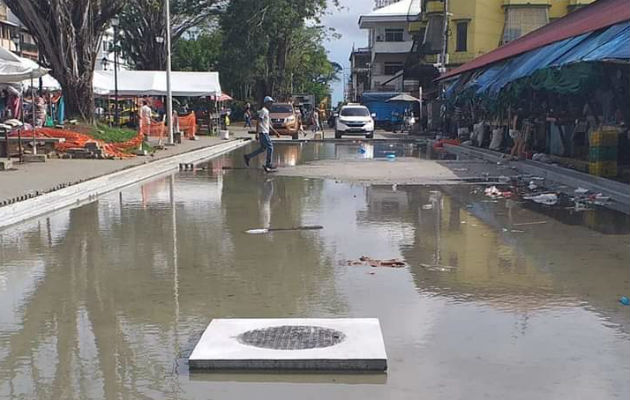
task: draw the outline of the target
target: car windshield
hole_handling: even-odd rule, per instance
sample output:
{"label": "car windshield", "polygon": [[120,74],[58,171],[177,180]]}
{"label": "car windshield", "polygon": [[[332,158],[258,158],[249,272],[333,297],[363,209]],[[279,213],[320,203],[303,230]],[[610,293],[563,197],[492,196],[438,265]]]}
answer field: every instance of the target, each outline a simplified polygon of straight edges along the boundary
{"label": "car windshield", "polygon": [[293,113],[292,106],[284,104],[279,104],[277,105],[273,105],[271,108],[271,113]]}
{"label": "car windshield", "polygon": [[360,116],[369,116],[369,111],[367,108],[361,107],[355,107],[351,108],[343,108],[340,115],[343,116],[353,117]]}

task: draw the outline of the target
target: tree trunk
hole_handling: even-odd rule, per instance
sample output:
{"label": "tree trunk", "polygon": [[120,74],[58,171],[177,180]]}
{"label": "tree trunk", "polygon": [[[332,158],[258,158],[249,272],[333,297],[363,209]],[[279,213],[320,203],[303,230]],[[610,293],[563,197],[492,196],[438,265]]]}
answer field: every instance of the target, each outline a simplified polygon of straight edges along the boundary
{"label": "tree trunk", "polygon": [[[62,84],[64,97],[68,115],[78,116],[85,121],[93,121],[94,115],[94,98],[92,80],[93,74],[89,72],[89,76],[81,80],[72,79],[57,79],[61,83],[63,80],[65,84]],[[85,83],[87,80],[88,84]]]}
{"label": "tree trunk", "polygon": [[40,53],[47,65],[52,68],[51,75],[57,79],[61,85],[66,101],[69,116],[75,116],[91,122],[94,114],[92,77],[99,44],[103,33],[112,16],[120,12],[124,0],[5,0],[6,4],[28,29],[35,39]]}

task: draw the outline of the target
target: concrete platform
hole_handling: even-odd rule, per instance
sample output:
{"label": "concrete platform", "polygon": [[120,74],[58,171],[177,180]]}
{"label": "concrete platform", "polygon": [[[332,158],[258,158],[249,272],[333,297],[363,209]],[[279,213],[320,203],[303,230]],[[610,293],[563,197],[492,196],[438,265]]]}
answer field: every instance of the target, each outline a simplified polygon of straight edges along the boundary
{"label": "concrete platform", "polygon": [[189,358],[189,368],[194,369],[221,370],[288,370],[339,371],[385,371],[387,367],[387,356],[378,319],[368,318],[351,318],[347,319],[215,319],[207,327]]}

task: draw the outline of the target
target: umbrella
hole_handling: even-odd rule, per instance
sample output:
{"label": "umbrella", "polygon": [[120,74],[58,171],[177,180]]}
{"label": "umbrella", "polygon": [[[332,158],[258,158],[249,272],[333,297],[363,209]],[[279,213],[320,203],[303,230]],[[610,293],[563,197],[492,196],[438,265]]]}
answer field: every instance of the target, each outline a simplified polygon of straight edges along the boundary
{"label": "umbrella", "polygon": [[220,96],[214,98],[216,101],[221,102],[229,101],[233,100],[232,97],[227,94],[222,92]]}
{"label": "umbrella", "polygon": [[398,101],[407,102],[419,102],[420,100],[410,95],[403,93],[386,100],[386,102]]}

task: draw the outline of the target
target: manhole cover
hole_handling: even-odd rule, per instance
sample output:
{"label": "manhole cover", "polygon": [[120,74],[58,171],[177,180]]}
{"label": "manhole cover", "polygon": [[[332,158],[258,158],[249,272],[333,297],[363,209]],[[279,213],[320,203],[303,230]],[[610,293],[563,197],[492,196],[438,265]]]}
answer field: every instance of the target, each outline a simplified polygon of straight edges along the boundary
{"label": "manhole cover", "polygon": [[346,336],[337,330],[315,326],[278,326],[248,331],[243,333],[238,336],[238,341],[244,344],[264,348],[282,350],[295,350],[319,348],[323,348],[333,346],[343,341]]}

